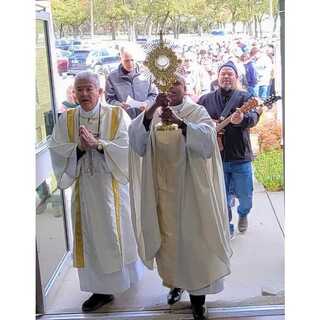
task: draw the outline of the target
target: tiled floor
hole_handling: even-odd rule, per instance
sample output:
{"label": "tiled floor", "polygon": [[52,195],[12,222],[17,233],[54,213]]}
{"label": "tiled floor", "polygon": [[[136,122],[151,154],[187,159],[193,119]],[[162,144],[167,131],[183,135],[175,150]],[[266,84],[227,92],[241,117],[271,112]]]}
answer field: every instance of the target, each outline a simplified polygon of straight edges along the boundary
{"label": "tiled floor", "polygon": [[[283,193],[268,194],[260,187],[256,185],[254,197],[254,206],[249,218],[249,228],[246,234],[237,234],[232,243],[234,253],[232,259],[232,274],[225,280],[225,290],[219,294],[207,296],[207,305],[213,308],[249,306],[275,305],[284,303],[284,237],[281,226],[283,222]],[[99,312],[133,311],[150,310],[168,310],[169,308],[165,301],[168,289],[163,287],[157,273],[146,270],[143,278],[139,284],[121,296],[116,298],[113,303],[100,309]],[[79,291],[79,284],[76,270],[71,267],[64,280],[63,286],[59,289],[52,302],[48,307],[47,313],[81,313],[81,303],[91,294]],[[182,310],[190,308],[187,294],[185,293],[182,300],[174,308]],[[248,318],[248,320],[279,320],[284,318],[278,317],[262,317],[258,318]],[[235,224],[238,217],[234,213]],[[276,203],[270,203],[270,199]]]}

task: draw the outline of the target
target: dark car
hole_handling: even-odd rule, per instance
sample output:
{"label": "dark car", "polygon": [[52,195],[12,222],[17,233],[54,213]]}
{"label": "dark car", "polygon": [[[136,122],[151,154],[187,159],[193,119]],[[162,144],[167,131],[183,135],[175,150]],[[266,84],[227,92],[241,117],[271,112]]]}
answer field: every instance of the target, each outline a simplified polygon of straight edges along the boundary
{"label": "dark car", "polygon": [[96,72],[97,73],[103,73],[106,75],[116,68],[117,68],[120,62],[120,57],[117,51],[107,48],[100,48],[91,51],[87,59],[87,64],[90,68],[92,70]]}
{"label": "dark car", "polygon": [[120,57],[118,56],[109,56],[111,57],[107,57],[105,62],[102,66],[102,70],[101,70],[103,74],[107,77],[110,73],[118,67],[120,63]]}
{"label": "dark car", "polygon": [[148,37],[140,35],[139,34],[136,38],[136,43],[141,44],[142,44],[142,45],[147,43],[148,41]]}
{"label": "dark car", "polygon": [[67,39],[61,38],[63,39],[57,39],[55,42],[55,47],[58,49],[72,51],[78,49],[81,44],[81,40],[77,39]]}
{"label": "dark car", "polygon": [[87,59],[89,55],[91,50],[89,49],[81,49],[77,50],[74,50],[69,58],[69,65],[68,74],[75,75],[81,71],[85,71],[85,70],[89,69],[90,65],[87,64]]}
{"label": "dark car", "polygon": [[64,50],[68,50],[71,44],[71,41],[66,39],[57,39],[55,42],[55,47],[58,49]]}
{"label": "dark car", "polygon": [[222,30],[213,30],[211,33],[212,35],[217,36],[225,36],[225,32]]}

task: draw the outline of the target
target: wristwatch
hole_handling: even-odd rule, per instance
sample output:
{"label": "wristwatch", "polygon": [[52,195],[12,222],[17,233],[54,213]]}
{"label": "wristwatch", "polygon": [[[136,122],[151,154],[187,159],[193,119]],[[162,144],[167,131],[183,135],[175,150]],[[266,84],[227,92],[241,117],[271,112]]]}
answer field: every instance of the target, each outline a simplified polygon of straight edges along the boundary
{"label": "wristwatch", "polygon": [[99,140],[97,147],[97,151],[99,151],[99,152],[103,151],[103,146],[101,142]]}

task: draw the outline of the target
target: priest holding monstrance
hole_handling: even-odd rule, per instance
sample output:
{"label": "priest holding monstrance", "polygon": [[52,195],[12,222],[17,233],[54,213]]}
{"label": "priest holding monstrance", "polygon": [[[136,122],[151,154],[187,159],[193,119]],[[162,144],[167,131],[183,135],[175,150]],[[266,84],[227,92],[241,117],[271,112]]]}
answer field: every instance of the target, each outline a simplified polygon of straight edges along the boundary
{"label": "priest holding monstrance", "polygon": [[205,304],[205,295],[223,291],[223,278],[230,274],[230,257],[232,253],[230,246],[230,240],[222,164],[214,125],[205,108],[192,102],[184,96],[186,88],[184,79],[176,73],[179,66],[179,62],[173,51],[166,45],[160,35],[160,42],[154,46],[147,58],[146,65],[155,78],[155,82],[161,92],[152,106],[132,121],[129,130],[130,150],[129,154],[130,188],[132,219],[140,256],[146,266],[152,270],[155,262],[164,286],[169,287],[168,303],[172,304],[179,301],[184,290],[189,292],[194,319],[208,319]]}

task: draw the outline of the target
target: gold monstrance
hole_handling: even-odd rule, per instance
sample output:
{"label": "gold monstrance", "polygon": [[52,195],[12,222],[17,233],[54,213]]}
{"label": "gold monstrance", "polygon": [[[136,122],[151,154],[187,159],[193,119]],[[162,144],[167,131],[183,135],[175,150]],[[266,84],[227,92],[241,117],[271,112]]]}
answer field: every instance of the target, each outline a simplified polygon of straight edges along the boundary
{"label": "gold monstrance", "polygon": [[[154,82],[160,92],[167,93],[168,91],[176,81],[176,77],[175,74],[181,62],[177,57],[175,53],[163,40],[162,29],[160,32],[160,41],[151,45],[150,51],[147,55],[146,60],[144,64],[149,70],[152,74],[154,78]],[[165,131],[168,130],[177,130],[178,126],[175,124],[167,124],[162,122],[157,125],[156,129]]]}

